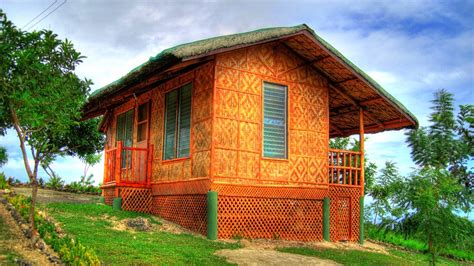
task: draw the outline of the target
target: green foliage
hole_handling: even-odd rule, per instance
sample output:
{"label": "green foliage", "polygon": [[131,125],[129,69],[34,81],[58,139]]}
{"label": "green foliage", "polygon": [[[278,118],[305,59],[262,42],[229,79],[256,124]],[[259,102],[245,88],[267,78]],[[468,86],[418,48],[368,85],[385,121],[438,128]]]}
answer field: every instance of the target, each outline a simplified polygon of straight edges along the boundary
{"label": "green foliage", "polygon": [[10,186],[4,173],[2,172],[0,172],[0,189],[6,189],[10,188]]}
{"label": "green foliage", "polygon": [[402,178],[398,173],[398,170],[395,163],[391,162],[386,162],[385,168],[381,169],[381,174],[377,176],[375,182],[372,184],[367,192],[373,199],[373,203],[369,207],[369,211],[373,219],[373,224],[377,224],[378,218],[382,220],[387,216],[397,211],[392,205],[391,199],[398,191],[401,188]]}
{"label": "green foliage", "polygon": [[[431,263],[435,264],[435,256],[451,249],[462,250],[473,246],[466,244],[474,233],[471,222],[462,219],[455,213],[461,211],[469,211],[473,203],[472,185],[473,167],[469,168],[468,161],[473,159],[473,131],[472,106],[462,106],[456,120],[454,116],[453,95],[443,90],[436,93],[430,118],[431,126],[412,130],[407,133],[407,141],[412,150],[412,159],[419,167],[408,177],[404,179],[399,176],[395,165],[388,163],[369,193],[374,197],[373,212],[383,216],[381,226],[385,231],[403,235],[404,239],[415,239],[424,243],[431,256]],[[397,237],[390,237],[391,241],[398,241]]]}
{"label": "green foliage", "polygon": [[7,152],[5,147],[0,146],[0,167],[1,167],[7,163],[8,159],[8,157]]}
{"label": "green foliage", "polygon": [[[0,37],[1,41],[0,50],[0,133],[4,133],[7,128],[14,128],[18,136],[26,171],[34,192],[37,188],[37,175],[39,166],[49,165],[57,156],[72,155],[83,157],[91,153],[95,153],[103,148],[103,136],[97,131],[98,119],[81,121],[81,109],[88,95],[92,81],[85,79],[80,79],[74,72],[84,57],[74,49],[73,44],[68,40],[60,40],[52,31],[46,30],[28,32],[17,29],[0,8]],[[34,211],[36,198],[33,198],[30,213],[30,223],[34,225]],[[31,147],[29,152],[26,148],[26,144]],[[34,162],[31,166],[30,160]]]}
{"label": "green foliage", "polygon": [[95,186],[94,185],[93,175],[91,174],[86,178],[83,176],[81,176],[80,181],[74,181],[69,184],[65,186],[65,190],[69,192],[78,193],[92,193],[99,194],[100,188]]}
{"label": "green foliage", "polygon": [[150,264],[171,265],[224,265],[228,264],[224,259],[213,255],[218,249],[238,248],[239,244],[226,243],[215,241],[211,241],[185,233],[181,234],[174,234],[159,230],[155,230],[148,232],[142,232],[122,230],[115,230],[114,226],[124,219],[142,217],[150,219],[153,223],[158,224],[153,216],[132,212],[115,210],[108,206],[100,204],[49,203],[47,207],[48,213],[61,223],[64,230],[69,234],[73,235],[83,244],[94,249],[102,262],[106,265],[133,265],[137,264],[144,265]]}
{"label": "green foliage", "polygon": [[[55,225],[37,213],[35,219],[36,226],[40,235],[40,237],[58,253],[63,263],[70,265],[99,265],[100,262],[94,250],[81,244],[78,240],[67,235],[60,236],[57,232]],[[8,197],[7,200],[11,203],[24,219],[28,219],[29,206],[32,200],[22,195],[18,195],[13,197]]]}
{"label": "green foliage", "polygon": [[[277,250],[284,252],[308,256],[312,256],[320,258],[334,261],[343,265],[425,265],[428,260],[426,255],[393,250],[389,250],[389,254],[383,254],[370,251],[365,251],[346,249],[321,249],[302,247],[290,247],[286,248],[280,248]],[[457,263],[449,261],[445,259],[438,260],[442,265],[457,265]]]}
{"label": "green foliage", "polygon": [[[425,241],[419,239],[414,235],[404,235],[403,233],[392,230],[383,230],[379,227],[369,223],[366,223],[366,234],[369,239],[385,242],[412,250],[424,253],[428,252],[428,248]],[[474,261],[474,230],[472,221],[469,226],[469,222],[466,218],[457,217],[457,219],[463,220],[466,225],[465,225],[471,233],[471,236],[469,236],[463,241],[440,250],[440,255],[459,260],[463,260]]]}
{"label": "green foliage", "polygon": [[64,181],[61,177],[57,176],[51,176],[47,182],[46,182],[45,186],[50,189],[59,190],[61,190],[64,186]]}

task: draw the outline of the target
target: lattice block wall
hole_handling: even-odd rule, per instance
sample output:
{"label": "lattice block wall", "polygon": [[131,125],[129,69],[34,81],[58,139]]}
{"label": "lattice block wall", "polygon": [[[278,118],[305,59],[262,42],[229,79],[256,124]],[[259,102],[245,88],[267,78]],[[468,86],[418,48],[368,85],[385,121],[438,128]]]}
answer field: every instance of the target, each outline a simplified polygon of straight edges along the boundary
{"label": "lattice block wall", "polygon": [[235,236],[239,236],[247,238],[275,238],[289,240],[300,240],[305,241],[322,240],[322,200],[316,200],[295,199],[273,198],[262,198],[244,197],[218,196],[218,238],[230,238]]}
{"label": "lattice block wall", "polygon": [[182,195],[160,196],[154,196],[153,199],[152,213],[165,219],[176,223],[190,230],[206,235],[207,213],[207,196],[204,194],[197,194],[195,195]]}
{"label": "lattice block wall", "polygon": [[361,189],[359,188],[336,186],[329,186],[330,208],[330,235],[331,241],[357,241],[359,238],[359,227],[360,199]]}
{"label": "lattice block wall", "polygon": [[136,188],[126,187],[120,189],[120,195],[122,199],[122,209],[125,210],[146,213],[150,213],[152,204],[151,189],[149,188]]}
{"label": "lattice block wall", "polygon": [[102,188],[103,194],[105,200],[105,204],[109,205],[111,206],[113,202],[113,199],[115,195],[115,187],[111,187],[109,188]]}

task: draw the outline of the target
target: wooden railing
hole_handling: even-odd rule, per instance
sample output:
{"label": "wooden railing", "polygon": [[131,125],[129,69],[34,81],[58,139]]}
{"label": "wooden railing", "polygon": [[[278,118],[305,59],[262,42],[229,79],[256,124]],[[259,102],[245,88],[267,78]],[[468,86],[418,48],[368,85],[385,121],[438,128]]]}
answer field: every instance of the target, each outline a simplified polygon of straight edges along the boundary
{"label": "wooden railing", "polygon": [[104,184],[115,182],[116,185],[150,185],[151,177],[153,150],[153,145],[149,145],[148,148],[126,147],[123,146],[122,142],[118,142],[116,148],[106,150],[105,155]]}
{"label": "wooden railing", "polygon": [[354,186],[360,186],[363,182],[361,156],[361,152],[355,151],[342,150],[334,149],[329,149],[329,184],[341,185]]}

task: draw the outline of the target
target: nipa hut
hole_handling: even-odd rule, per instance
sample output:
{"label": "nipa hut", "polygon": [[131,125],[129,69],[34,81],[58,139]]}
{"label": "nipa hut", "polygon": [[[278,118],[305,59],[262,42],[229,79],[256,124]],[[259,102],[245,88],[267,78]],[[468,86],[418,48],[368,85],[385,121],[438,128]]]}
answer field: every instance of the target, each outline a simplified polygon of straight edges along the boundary
{"label": "nipa hut", "polygon": [[[106,203],[122,209],[155,214],[191,230],[206,235],[211,239],[239,237],[254,238],[274,238],[309,241],[325,239],[335,241],[363,241],[361,222],[363,214],[364,176],[364,134],[417,127],[417,120],[406,108],[366,74],[320,37],[305,24],[293,27],[268,28],[250,32],[212,38],[180,45],[165,50],[131,71],[124,77],[94,92],[90,97],[84,109],[84,119],[103,116],[100,130],[106,134],[105,165],[102,189]],[[336,150],[329,147],[329,138],[349,136],[359,134],[361,151]]]}

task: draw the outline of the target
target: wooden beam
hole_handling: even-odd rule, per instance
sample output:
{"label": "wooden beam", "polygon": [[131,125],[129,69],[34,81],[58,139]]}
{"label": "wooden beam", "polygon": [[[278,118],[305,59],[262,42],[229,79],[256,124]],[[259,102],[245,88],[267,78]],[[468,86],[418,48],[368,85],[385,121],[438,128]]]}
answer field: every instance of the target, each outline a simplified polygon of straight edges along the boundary
{"label": "wooden beam", "polygon": [[355,80],[359,79],[356,77],[352,77],[338,82],[332,82],[335,84],[340,84],[354,80]]}
{"label": "wooden beam", "polygon": [[[343,105],[338,107],[332,108],[330,108],[330,113],[332,113],[331,116],[336,116],[337,114],[341,114],[352,113],[358,111],[358,109],[354,109],[354,105],[352,104],[348,104],[350,105]],[[371,99],[370,99],[358,102],[360,103],[358,104],[364,107],[369,106],[373,104],[377,103],[383,100],[383,98],[379,97]]]}
{"label": "wooden beam", "polygon": [[331,128],[335,131],[337,131],[335,132],[342,135],[344,134],[343,131],[333,124],[330,124],[330,128]]}
{"label": "wooden beam", "polygon": [[[395,120],[389,121],[384,123],[384,130],[392,130],[409,127],[414,125],[408,120],[403,120],[397,119]],[[341,130],[342,134],[333,135],[330,137],[337,137],[354,135],[359,133],[359,129],[358,128],[354,128],[354,129],[345,130]],[[374,124],[373,125],[365,126],[365,133],[376,133],[382,131],[382,130],[378,125]]]}
{"label": "wooden beam", "polygon": [[364,115],[373,121],[379,126],[383,129],[384,127],[383,123],[372,115],[365,107],[359,104],[355,99],[348,95],[348,93],[342,88],[338,85],[331,82],[329,84],[329,87],[335,91],[359,109],[362,109],[367,112],[364,112]]}
{"label": "wooden beam", "polygon": [[361,107],[361,109],[359,109],[359,146],[361,155],[360,156],[360,162],[361,166],[360,175],[361,195],[362,196],[364,196],[364,179],[365,175],[364,158],[365,154],[364,150],[365,146],[364,141],[364,135],[365,131],[364,126],[364,111]]}

